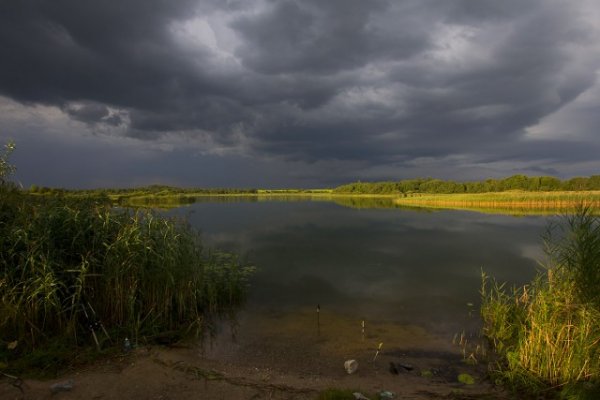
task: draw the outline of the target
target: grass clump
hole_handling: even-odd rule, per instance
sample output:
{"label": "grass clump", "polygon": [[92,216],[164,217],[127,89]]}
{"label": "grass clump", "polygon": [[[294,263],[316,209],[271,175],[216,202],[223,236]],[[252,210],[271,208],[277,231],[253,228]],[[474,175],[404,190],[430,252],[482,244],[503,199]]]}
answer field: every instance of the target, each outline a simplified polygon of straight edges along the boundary
{"label": "grass clump", "polygon": [[329,388],[324,390],[319,393],[318,400],[355,400],[356,398],[353,393],[360,391],[345,389]]}
{"label": "grass clump", "polygon": [[600,300],[600,219],[592,214],[589,208],[580,208],[576,214],[565,217],[563,223],[551,226],[546,241],[550,262],[548,270],[536,278],[531,284],[509,291],[484,275],[482,291],[483,301],[481,311],[484,323],[484,333],[499,357],[493,371],[498,380],[516,389],[566,398],[600,398]]}
{"label": "grass clump", "polygon": [[45,356],[39,352],[55,346],[70,349],[95,343],[89,327],[94,328],[100,341],[107,340],[104,330],[113,338],[135,338],[173,330],[202,331],[208,316],[233,310],[244,298],[247,277],[251,269],[242,265],[236,257],[230,254],[206,251],[202,248],[198,234],[188,225],[180,221],[165,218],[149,210],[114,209],[107,198],[71,198],[30,196],[8,185],[1,185],[0,194],[0,361],[11,368],[19,360],[36,353],[43,360]]}
{"label": "grass clump", "polygon": [[457,378],[458,382],[459,382],[466,385],[471,385],[475,384],[475,378],[471,375],[467,373],[460,373]]}

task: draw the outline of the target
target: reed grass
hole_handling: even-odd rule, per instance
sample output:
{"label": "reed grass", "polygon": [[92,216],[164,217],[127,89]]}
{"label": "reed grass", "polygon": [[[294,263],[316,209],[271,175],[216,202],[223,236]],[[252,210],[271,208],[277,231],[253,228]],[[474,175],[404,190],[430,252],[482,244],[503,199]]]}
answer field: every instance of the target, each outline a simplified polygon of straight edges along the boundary
{"label": "reed grass", "polygon": [[[58,339],[75,346],[92,342],[89,326],[95,319],[103,324],[110,336],[136,338],[170,330],[202,330],[209,316],[230,311],[243,301],[247,278],[252,269],[245,266],[233,255],[203,249],[198,234],[183,221],[165,218],[149,210],[115,209],[105,198],[73,198],[34,197],[0,187],[0,350],[0,361],[6,362],[45,346]],[[15,342],[19,343],[14,351],[6,351],[6,344]],[[98,337],[104,333],[96,325]]]}
{"label": "reed grass", "polygon": [[463,208],[470,209],[474,208],[483,209],[526,210],[530,209],[541,212],[550,211],[575,212],[581,204],[596,208],[600,208],[600,191],[556,192],[541,192],[508,191],[504,192],[451,194],[412,194],[405,197],[399,197],[395,200],[396,204],[419,206],[445,208]]}
{"label": "reed grass", "polygon": [[510,290],[484,275],[481,294],[483,298],[481,313],[484,324],[484,334],[499,357],[493,369],[496,377],[514,388],[525,389],[530,392],[557,395],[575,394],[573,398],[600,398],[600,307],[598,301],[600,288],[596,279],[600,269],[599,220],[589,208],[579,208],[578,214],[565,217],[559,229],[562,235],[549,238],[550,265],[545,273],[539,275],[531,284]]}

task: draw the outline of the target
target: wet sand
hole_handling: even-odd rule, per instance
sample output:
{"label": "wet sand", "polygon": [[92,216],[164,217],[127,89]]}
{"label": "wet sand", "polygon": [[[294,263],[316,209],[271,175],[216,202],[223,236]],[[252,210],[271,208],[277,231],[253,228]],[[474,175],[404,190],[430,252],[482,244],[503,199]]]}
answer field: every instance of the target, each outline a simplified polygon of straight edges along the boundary
{"label": "wet sand", "polygon": [[[51,381],[25,380],[21,386],[22,392],[6,378],[0,380],[0,399],[229,399],[316,399],[322,389],[337,388],[356,390],[371,398],[383,390],[394,392],[399,399],[472,398],[507,398],[506,394],[484,380],[485,364],[470,365],[464,362],[461,346],[452,343],[451,338],[434,337],[421,328],[366,320],[364,336],[360,321],[320,312],[318,322],[313,309],[290,314],[271,314],[239,320],[234,324],[223,323],[216,335],[201,342],[178,344],[174,347],[142,346],[126,355],[99,362],[86,368],[71,371]],[[50,385],[73,379],[73,389],[52,395]],[[343,368],[346,359],[357,359],[360,368],[350,376]],[[459,373],[468,373],[475,378],[476,384],[468,386],[457,381]],[[398,365],[399,373],[395,375],[389,371],[390,362]],[[374,358],[379,343],[383,343],[379,354]],[[413,367],[409,372],[398,364]]]}

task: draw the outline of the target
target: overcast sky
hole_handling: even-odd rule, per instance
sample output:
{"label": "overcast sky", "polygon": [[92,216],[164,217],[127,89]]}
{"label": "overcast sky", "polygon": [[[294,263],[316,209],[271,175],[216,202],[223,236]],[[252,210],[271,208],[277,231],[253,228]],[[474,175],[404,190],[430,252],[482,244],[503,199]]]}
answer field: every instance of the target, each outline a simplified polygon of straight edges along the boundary
{"label": "overcast sky", "polygon": [[391,180],[418,177],[469,180],[520,174],[566,177],[600,174],[600,3],[596,0],[175,0],[5,0],[0,3],[0,144],[12,137],[18,146],[12,158],[18,169],[16,177],[22,184],[75,188],[136,186],[154,183],[211,187],[328,187],[352,181]]}

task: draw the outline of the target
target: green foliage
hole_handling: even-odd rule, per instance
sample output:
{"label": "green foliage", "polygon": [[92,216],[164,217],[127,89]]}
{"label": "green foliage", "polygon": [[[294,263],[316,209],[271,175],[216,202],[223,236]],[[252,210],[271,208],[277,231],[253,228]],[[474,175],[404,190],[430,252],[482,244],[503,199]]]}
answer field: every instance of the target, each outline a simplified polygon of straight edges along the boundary
{"label": "green foliage", "polygon": [[9,158],[11,154],[15,148],[15,143],[12,141],[10,141],[4,145],[4,151],[0,155],[0,184],[4,184],[8,180],[9,176],[13,174],[16,170],[15,166],[9,163]]}
{"label": "green foliage", "polygon": [[343,185],[334,189],[333,193],[362,194],[398,194],[409,195],[415,193],[443,194],[464,193],[478,193],[499,192],[519,190],[524,191],[573,191],[600,190],[600,176],[583,177],[573,178],[564,182],[554,177],[545,176],[537,177],[528,177],[524,175],[516,175],[502,179],[489,179],[479,182],[458,182],[427,178],[422,178],[389,182],[359,182]]}
{"label": "green foliage", "polygon": [[515,388],[522,389],[535,393],[550,388],[560,388],[563,398],[574,398],[569,393],[578,393],[584,396],[597,390],[600,379],[600,309],[597,302],[600,282],[593,280],[597,271],[600,246],[595,245],[600,236],[597,217],[592,216],[589,209],[583,208],[577,214],[565,217],[564,222],[557,228],[562,234],[560,238],[550,235],[549,254],[551,258],[551,264],[546,274],[540,275],[530,284],[510,292],[484,275],[483,280],[481,313],[484,323],[484,333],[499,357],[495,370],[497,379]]}
{"label": "green foliage", "polygon": [[87,315],[93,309],[108,331],[114,334],[134,338],[170,330],[193,329],[199,332],[207,322],[208,315],[229,311],[243,300],[249,268],[242,266],[234,255],[202,250],[198,234],[186,224],[176,220],[163,218],[151,211],[114,210],[106,198],[80,198],[42,197],[16,192],[1,191],[0,211],[0,344],[18,341],[18,349],[4,354],[0,362],[11,362],[58,340],[72,347],[92,342]]}
{"label": "green foliage", "polygon": [[457,378],[458,382],[462,383],[466,385],[471,385],[475,384],[475,378],[471,375],[467,373],[460,373]]}
{"label": "green foliage", "polygon": [[153,197],[157,198],[166,197],[179,196],[192,197],[196,195],[223,195],[227,194],[231,195],[244,194],[257,194],[259,190],[255,189],[215,188],[184,188],[161,185],[150,185],[150,186],[134,188],[121,188],[99,189],[68,191],[67,193],[82,196],[86,196],[104,194],[113,196],[121,200],[125,200],[130,197]]}
{"label": "green foliage", "polygon": [[592,213],[592,209],[588,207],[580,207],[578,212],[565,218],[565,224],[551,226],[547,234],[545,242],[547,251],[556,263],[557,267],[566,270],[561,272],[574,281],[576,291],[581,301],[593,303],[600,311],[600,218]]}
{"label": "green foliage", "polygon": [[79,190],[67,190],[59,188],[39,187],[36,185],[32,185],[29,192],[36,195],[53,196],[67,196],[73,198],[104,197],[111,200],[114,204],[125,207],[162,208],[170,208],[195,203],[200,197],[207,196],[221,196],[228,195],[232,196],[243,195],[255,195],[259,192],[255,189],[215,188],[182,188],[160,185],[154,185],[136,188],[121,188],[101,189]]}

